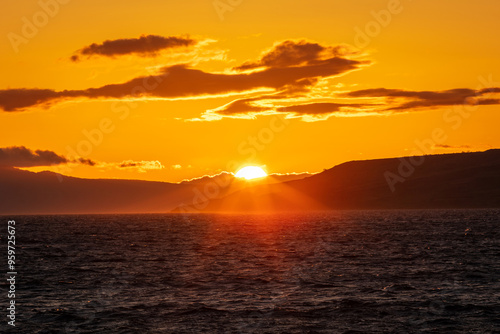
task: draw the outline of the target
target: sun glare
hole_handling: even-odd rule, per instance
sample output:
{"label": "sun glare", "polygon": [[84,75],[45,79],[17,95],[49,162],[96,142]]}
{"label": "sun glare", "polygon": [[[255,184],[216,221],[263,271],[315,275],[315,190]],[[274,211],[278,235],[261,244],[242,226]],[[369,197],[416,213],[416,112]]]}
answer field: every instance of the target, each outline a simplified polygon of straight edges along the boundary
{"label": "sun glare", "polygon": [[255,166],[248,166],[239,170],[235,175],[235,177],[240,178],[244,178],[248,180],[265,177],[267,176],[267,174],[262,168]]}

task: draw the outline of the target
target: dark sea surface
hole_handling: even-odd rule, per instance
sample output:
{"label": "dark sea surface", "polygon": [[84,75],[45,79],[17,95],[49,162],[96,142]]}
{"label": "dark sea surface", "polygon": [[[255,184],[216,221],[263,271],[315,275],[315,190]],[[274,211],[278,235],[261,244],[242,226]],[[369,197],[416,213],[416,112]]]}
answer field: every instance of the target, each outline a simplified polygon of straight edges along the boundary
{"label": "dark sea surface", "polygon": [[292,215],[211,215],[207,214],[27,216],[3,217],[1,241],[6,255],[5,233],[8,219],[16,219],[17,260],[16,329],[6,326],[6,279],[2,280],[2,331],[17,333],[500,333],[500,210],[434,210],[430,211],[353,211]]}

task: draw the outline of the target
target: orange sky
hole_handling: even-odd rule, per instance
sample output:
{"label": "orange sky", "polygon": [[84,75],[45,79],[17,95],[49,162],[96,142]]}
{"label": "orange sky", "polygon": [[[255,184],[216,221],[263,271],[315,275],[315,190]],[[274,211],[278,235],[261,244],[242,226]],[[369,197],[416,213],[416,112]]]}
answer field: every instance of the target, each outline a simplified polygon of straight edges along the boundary
{"label": "orange sky", "polygon": [[[227,170],[231,172],[245,164],[264,166],[268,173],[315,172],[349,160],[402,156],[417,152],[430,153],[473,151],[500,147],[500,65],[500,47],[495,33],[500,30],[500,5],[495,0],[467,1],[390,0],[320,1],[168,1],[162,0],[128,1],[27,0],[10,2],[3,8],[0,45],[0,150],[0,164],[39,170],[48,169],[72,176],[92,178],[128,178],[177,182],[185,179]],[[6,149],[14,146],[27,148],[16,151]]]}

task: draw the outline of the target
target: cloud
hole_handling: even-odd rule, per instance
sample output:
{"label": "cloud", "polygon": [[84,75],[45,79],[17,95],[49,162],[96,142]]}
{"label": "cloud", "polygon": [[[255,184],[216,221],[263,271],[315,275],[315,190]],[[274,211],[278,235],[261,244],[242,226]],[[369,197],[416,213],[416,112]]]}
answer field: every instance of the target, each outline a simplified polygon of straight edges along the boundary
{"label": "cloud", "polygon": [[205,112],[202,116],[214,115],[225,116],[230,116],[246,114],[255,113],[260,113],[272,110],[272,106],[266,104],[269,100],[278,99],[282,99],[287,96],[283,94],[279,93],[275,95],[261,95],[257,97],[251,98],[246,98],[234,100],[227,104],[217,108]]}
{"label": "cloud", "polygon": [[356,98],[385,98],[389,105],[384,111],[404,111],[412,109],[433,108],[446,106],[466,104],[479,105],[487,105],[500,104],[500,98],[485,98],[484,96],[488,94],[495,94],[500,92],[500,88],[491,88],[476,90],[465,88],[445,90],[443,91],[410,91],[398,89],[391,89],[381,88],[361,90],[345,93],[344,96]]}
{"label": "cloud", "polygon": [[18,112],[38,108],[48,108],[63,101],[102,100],[184,100],[229,97],[235,97],[233,101],[219,107],[201,112],[201,116],[187,120],[198,121],[219,120],[223,118],[254,118],[259,115],[284,114],[289,118],[298,117],[309,121],[326,119],[332,116],[388,115],[395,113],[465,104],[490,105],[500,104],[500,87],[495,87],[477,90],[465,88],[436,91],[415,91],[400,89],[377,88],[338,93],[339,83],[330,83],[332,79],[340,77],[350,72],[361,69],[371,64],[370,60],[359,59],[360,54],[344,46],[323,45],[308,40],[288,40],[277,43],[254,60],[249,60],[224,72],[209,72],[194,68],[198,58],[197,51],[213,40],[198,41],[187,37],[165,37],[149,35],[130,39],[109,40],[99,44],[93,44],[78,51],[76,57],[104,56],[109,57],[127,54],[146,56],[154,55],[164,49],[195,46],[183,56],[191,57],[190,64],[179,64],[180,60],[176,59],[176,64],[160,68],[152,75],[136,77],[124,82],[77,90],[56,90],[36,88],[17,88],[0,90],[0,109],[7,112]]}
{"label": "cloud", "polygon": [[[500,93],[500,88],[495,87],[477,90],[465,88],[436,91],[411,91],[399,89],[375,88],[335,94],[327,99],[319,97],[311,93],[315,83],[304,85],[305,89],[294,91],[284,91],[271,95],[262,95],[257,97],[238,99],[218,108],[206,111],[199,120],[216,120],[224,117],[239,118],[253,118],[259,114],[287,113],[291,117],[300,117],[304,120],[311,121],[323,120],[333,116],[343,116],[387,115],[394,112],[409,111],[413,110],[418,111],[425,108],[437,108],[449,106],[466,104],[475,105],[493,105],[500,104],[500,98],[495,97]],[[306,103],[289,103],[294,100],[306,101]]]}
{"label": "cloud", "polygon": [[[304,120],[312,121],[325,119],[335,115],[340,115],[345,116],[350,114],[353,115],[370,112],[374,104],[339,103],[333,102],[317,102],[298,104],[293,104],[283,105],[283,101],[290,101],[285,95],[276,95],[272,96],[263,96],[255,98],[240,99],[231,102],[221,107],[215,109],[209,110],[202,115],[202,119],[195,120],[204,120],[219,119],[223,117],[244,118],[250,118],[260,114],[287,114],[291,117],[300,117]],[[272,100],[278,100],[276,103]]]}
{"label": "cloud", "polygon": [[[77,164],[99,168],[111,168],[136,170],[142,174],[150,170],[160,170],[165,168],[160,161],[143,161],[125,160],[119,163],[114,163],[100,162],[85,158],[80,157],[76,158],[68,158],[48,150],[31,150],[23,146],[15,146],[11,147],[0,148],[0,167],[13,167],[22,168],[52,166],[57,166],[63,171],[67,164]],[[180,168],[180,165],[174,165],[173,168]]]}
{"label": "cloud", "polygon": [[459,149],[467,149],[472,147],[469,145],[454,145],[440,144],[436,144],[435,143],[434,148],[443,149],[448,149],[452,150]]}
{"label": "cloud", "polygon": [[337,57],[343,57],[349,54],[354,54],[354,52],[350,51],[344,46],[323,46],[317,43],[309,42],[305,40],[294,41],[292,40],[286,40],[273,46],[270,50],[263,53],[261,59],[254,61],[249,61],[232,69],[239,71],[253,69],[261,67],[274,68],[280,68],[294,66],[300,66],[318,64],[329,59]]}
{"label": "cloud", "polygon": [[156,75],[135,78],[124,83],[106,85],[101,87],[78,90],[70,90],[58,91],[43,89],[12,89],[0,90],[0,107],[5,111],[21,111],[36,107],[47,107],[62,100],[73,100],[81,98],[96,99],[125,99],[129,98],[146,99],[170,99],[227,96],[244,93],[249,93],[264,89],[274,91],[301,89],[310,86],[316,82],[317,78],[327,78],[340,75],[360,68],[367,65],[370,61],[354,60],[338,57],[333,57],[317,63],[309,63],[303,66],[281,67],[273,67],[250,73],[210,73],[195,69],[189,68],[185,65],[176,65],[164,68]]}
{"label": "cloud", "polygon": [[348,111],[355,112],[361,112],[365,111],[364,107],[371,106],[370,104],[349,104],[343,103],[321,102],[316,103],[311,103],[305,104],[293,105],[282,107],[277,109],[278,112],[292,112],[298,115],[309,115],[330,114],[342,112],[343,113]]}
{"label": "cloud", "polygon": [[119,39],[113,40],[107,40],[100,44],[94,43],[79,50],[71,57],[71,61],[78,61],[83,56],[89,57],[97,56],[112,57],[132,54],[144,57],[150,57],[157,56],[161,50],[183,47],[188,47],[196,44],[197,41],[188,37],[180,37],[172,36],[166,37],[154,35],[143,35],[138,38]]}
{"label": "cloud", "polygon": [[[49,89],[12,89],[0,90],[0,107],[5,111],[18,111],[38,105],[46,105],[49,101],[53,101],[63,97],[69,98],[72,94],[70,92],[66,91],[57,92]],[[78,96],[78,94],[73,94],[74,96]]]}
{"label": "cloud", "polygon": [[84,158],[79,158],[73,161],[81,164],[93,167],[93,166],[97,166],[99,164],[95,161],[90,159]]}
{"label": "cloud", "polygon": [[82,164],[90,166],[96,165],[96,162],[92,160],[80,158],[75,160],[71,160],[61,155],[59,155],[52,151],[46,150],[31,150],[23,146],[15,146],[11,147],[0,148],[0,166],[7,167],[28,167],[47,166],[51,166],[72,163]]}
{"label": "cloud", "polygon": [[160,163],[162,162],[158,161],[142,161],[126,160],[122,162],[115,164],[108,164],[120,169],[136,169],[140,172],[143,173],[149,170],[158,170],[166,168]]}

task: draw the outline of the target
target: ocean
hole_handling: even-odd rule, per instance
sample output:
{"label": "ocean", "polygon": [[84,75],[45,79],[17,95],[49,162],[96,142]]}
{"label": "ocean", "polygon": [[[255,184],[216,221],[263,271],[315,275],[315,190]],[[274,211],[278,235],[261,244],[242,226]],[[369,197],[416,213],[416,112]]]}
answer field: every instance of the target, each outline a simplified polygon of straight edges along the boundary
{"label": "ocean", "polygon": [[[342,211],[328,213],[257,215],[187,214],[113,215],[56,215],[3,217],[1,241],[6,255],[7,220],[16,219],[16,327],[7,326],[7,299],[3,298],[1,332],[24,333],[500,333],[500,210],[470,210]],[[8,290],[8,281],[1,280],[2,295]]]}

